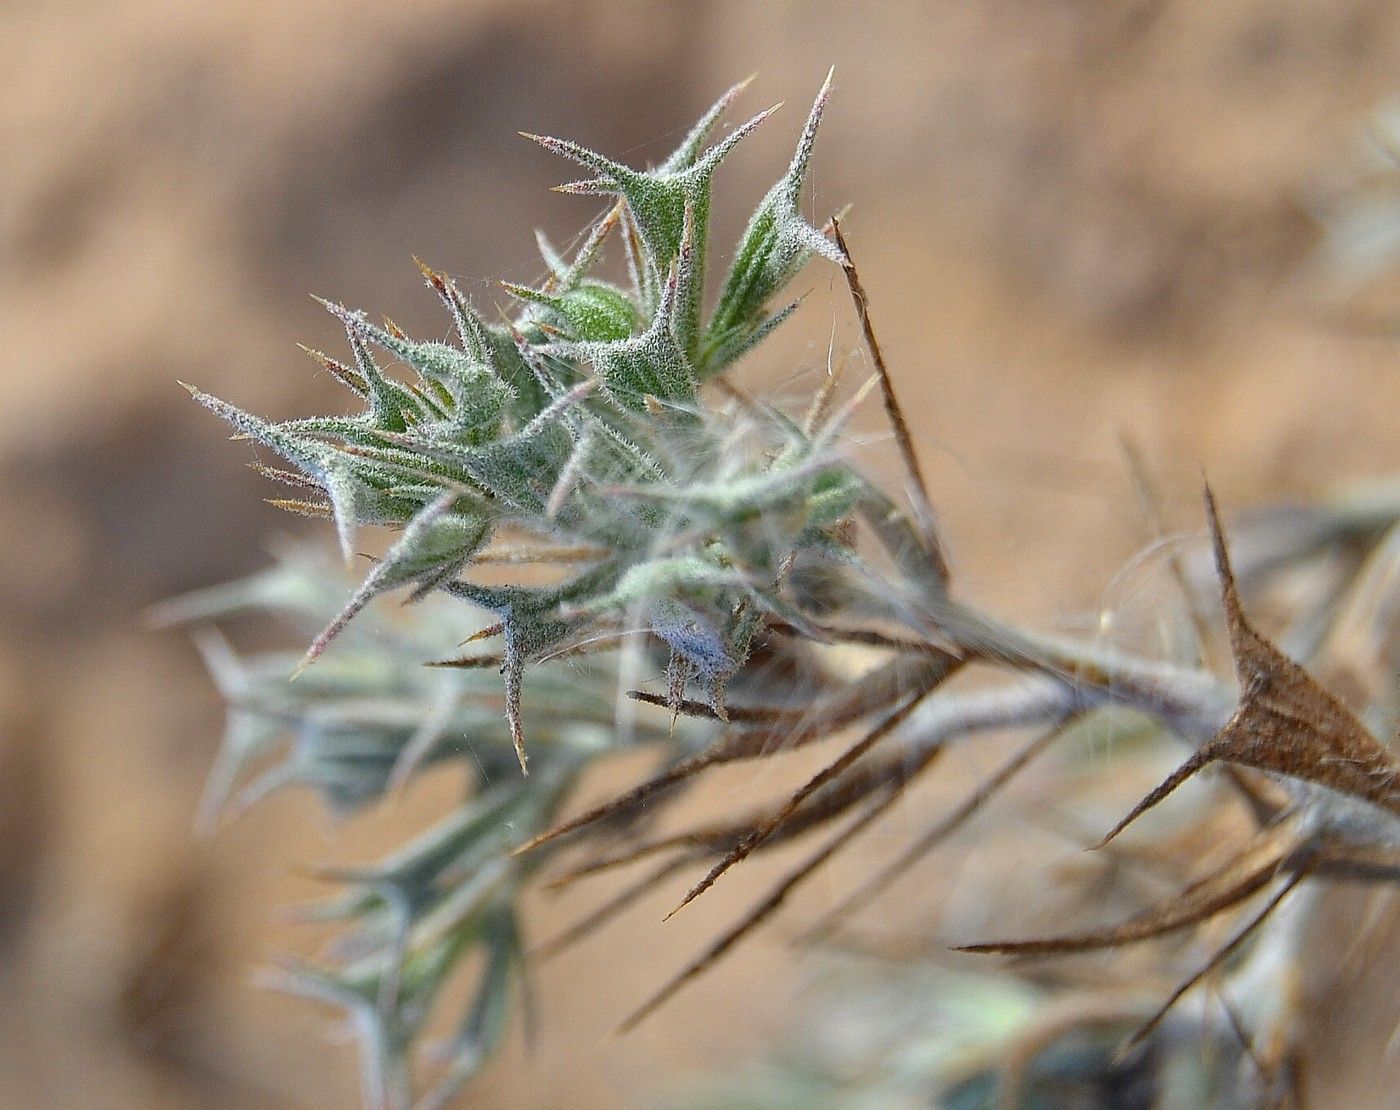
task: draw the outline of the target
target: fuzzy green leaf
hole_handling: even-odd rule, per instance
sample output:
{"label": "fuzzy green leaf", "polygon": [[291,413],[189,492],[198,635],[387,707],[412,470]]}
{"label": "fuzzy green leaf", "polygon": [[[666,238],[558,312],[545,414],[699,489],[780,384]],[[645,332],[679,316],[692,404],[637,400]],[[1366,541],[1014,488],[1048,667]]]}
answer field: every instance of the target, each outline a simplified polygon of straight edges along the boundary
{"label": "fuzzy green leaf", "polygon": [[840,250],[801,215],[799,206],[821,117],[829,96],[832,76],[830,72],[814,103],[788,170],[766,195],[750,219],[721,292],[719,303],[706,331],[699,362],[705,374],[717,373],[751,345],[748,341],[761,328],[765,333],[782,319],[764,321],[766,307],[773,296],[785,287],[815,253],[843,266],[846,260]]}

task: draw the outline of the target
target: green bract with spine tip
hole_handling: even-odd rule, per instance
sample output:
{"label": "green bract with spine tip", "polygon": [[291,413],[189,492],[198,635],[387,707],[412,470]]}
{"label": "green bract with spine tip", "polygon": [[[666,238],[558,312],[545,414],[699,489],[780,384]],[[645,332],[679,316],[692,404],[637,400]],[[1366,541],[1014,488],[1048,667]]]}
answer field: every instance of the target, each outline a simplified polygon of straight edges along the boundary
{"label": "green bract with spine tip", "polygon": [[[597,173],[598,177],[561,186],[561,191],[589,195],[614,195],[623,198],[639,236],[644,254],[641,267],[655,281],[663,277],[672,261],[679,257],[688,222],[694,221],[696,241],[695,269],[702,274],[705,266],[706,240],[713,174],[727,155],[773,111],[762,112],[705,153],[699,150],[735,91],[731,90],[700,122],[680,148],[657,169],[645,171],[633,169],[572,142],[541,136],[528,136],[549,149]],[[689,352],[699,336],[703,282],[688,287],[677,308],[674,323],[676,341]]]}
{"label": "green bract with spine tip", "polygon": [[638,324],[636,306],[623,291],[607,283],[587,280],[566,291],[557,294],[508,283],[504,287],[519,299],[540,305],[552,310],[552,323],[570,339],[597,342],[622,340],[633,334]]}
{"label": "green bract with spine tip", "polygon": [[787,309],[769,313],[770,300],[783,289],[815,253],[841,266],[846,261],[839,247],[802,217],[799,207],[820,120],[829,95],[832,76],[830,72],[813,106],[788,171],[769,191],[751,218],[742,238],[698,356],[701,366],[719,368],[729,364],[785,317]]}

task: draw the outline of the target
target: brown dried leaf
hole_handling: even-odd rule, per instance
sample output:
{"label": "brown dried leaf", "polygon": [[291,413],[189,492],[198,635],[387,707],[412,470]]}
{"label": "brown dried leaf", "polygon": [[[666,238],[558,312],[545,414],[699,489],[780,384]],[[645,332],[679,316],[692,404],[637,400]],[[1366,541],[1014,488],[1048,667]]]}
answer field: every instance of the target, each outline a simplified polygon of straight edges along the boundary
{"label": "brown dried leaf", "polygon": [[1119,1050],[1120,1058],[1150,1036],[1174,1005],[1190,990],[1220,966],[1244,944],[1307,875],[1307,871],[1299,870],[1289,876],[1254,917],[1224,945],[1198,970],[1181,983],[1155,1013],[1134,1032]]}
{"label": "brown dried leaf", "polygon": [[618,1033],[630,1031],[672,997],[683,987],[713,966],[750,932],[776,912],[795,888],[813,874],[837,852],[893,805],[902,792],[896,788],[879,797],[863,812],[787,876],[739,922],[711,945],[709,949],[674,977],[619,1026]]}
{"label": "brown dried leaf", "polygon": [[1297,664],[1251,627],[1242,610],[1213,495],[1207,486],[1205,503],[1235,665],[1242,693],[1239,707],[1225,727],[1148,795],[1104,838],[1104,844],[1207,764],[1219,760],[1324,786],[1350,797],[1366,801],[1400,817],[1400,764],[1352,713]]}
{"label": "brown dried leaf", "polygon": [[[932,747],[913,761],[903,756],[857,767],[814,793],[754,850],[766,850],[788,842],[841,816],[858,803],[881,791],[900,792],[917,775],[930,766],[942,752],[942,747]],[[738,821],[696,828],[631,847],[619,853],[594,859],[559,876],[550,882],[550,888],[562,887],[582,878],[631,863],[671,848],[696,849],[679,858],[683,863],[731,851],[771,819],[771,810],[766,808]]]}
{"label": "brown dried leaf", "polygon": [[1206,493],[1208,516],[1237,673],[1245,694],[1240,710],[1213,743],[1220,759],[1309,781],[1367,801],[1400,816],[1400,763],[1344,706],[1309,675],[1249,625],[1240,604],[1214,500],[1208,487]]}
{"label": "brown dried leaf", "polygon": [[1056,955],[1124,946],[1192,927],[1244,901],[1275,877],[1300,843],[1295,829],[1281,827],[1256,837],[1242,852],[1165,903],[1161,903],[1117,925],[1083,933],[1021,941],[1002,941],[959,946],[957,951],[1028,956]]}
{"label": "brown dried leaf", "polygon": [[804,939],[810,942],[825,937],[840,919],[859,909],[930,851],[969,820],[1008,782],[1061,735],[1068,722],[1062,723],[1038,735],[992,774],[972,795],[889,864],[844,899],[805,934]]}
{"label": "brown dried leaf", "polygon": [[[759,758],[815,742],[883,708],[911,689],[932,689],[961,667],[961,660],[940,651],[893,659],[839,690],[819,704],[794,710],[763,707],[728,707],[731,723],[753,722],[767,727],[728,733],[705,750],[669,768],[623,794],[545,832],[518,847],[513,854],[521,854],[590,825],[628,811],[710,766],[739,760]],[[696,703],[682,701],[681,711],[688,714]],[[642,695],[637,699],[653,703],[650,695]],[[653,704],[666,705],[664,697]]]}
{"label": "brown dried leaf", "polygon": [[831,223],[834,239],[847,261],[843,269],[861,327],[866,347],[879,376],[886,414],[893,431],[908,478],[918,514],[921,540],[938,583],[946,588],[949,578],[949,570],[935,522],[936,516],[908,425],[869,315],[869,299],[853,262],[837,217],[833,217]]}
{"label": "brown dried leaf", "polygon": [[668,915],[668,919],[706,891],[730,868],[745,858],[794,815],[807,799],[843,773],[906,720],[936,686],[936,682],[926,688],[917,691],[835,760],[824,767],[792,794],[788,801],[748,834],[737,844],[697,883]]}
{"label": "brown dried leaf", "polygon": [[510,855],[522,855],[550,842],[579,831],[598,822],[629,814],[659,794],[675,787],[710,766],[765,754],[764,748],[769,736],[767,732],[751,731],[726,734],[705,750],[675,764],[622,794],[576,817],[561,823],[513,849]]}

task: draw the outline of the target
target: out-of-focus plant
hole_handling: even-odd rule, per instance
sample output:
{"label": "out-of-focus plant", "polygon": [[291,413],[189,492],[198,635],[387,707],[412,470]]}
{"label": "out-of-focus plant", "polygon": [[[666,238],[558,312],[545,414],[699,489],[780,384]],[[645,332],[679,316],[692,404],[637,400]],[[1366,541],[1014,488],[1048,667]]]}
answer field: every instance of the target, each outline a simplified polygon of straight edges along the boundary
{"label": "out-of-focus plant", "polygon": [[1400,252],[1400,98],[1384,104],[1372,117],[1363,154],[1349,165],[1336,196],[1319,205],[1317,214],[1325,232],[1312,268],[1317,274],[1338,286],[1333,292],[1344,297],[1357,294],[1381,279],[1394,276]]}
{"label": "out-of-focus plant", "polygon": [[[1325,680],[1373,679],[1364,710],[1350,708],[1253,628],[1240,600],[1213,502],[1208,513],[1232,667],[1216,670],[1200,590],[1178,562],[1180,651],[1168,660],[1014,627],[962,601],[952,589],[936,515],[839,223],[809,223],[799,204],[829,80],[810,113],[789,168],[754,210],[712,305],[705,298],[712,177],[722,161],[768,112],[710,144],[738,86],[725,95],[659,167],[635,170],[567,141],[535,138],[590,174],[562,190],[610,200],[569,258],[541,242],[549,275],[539,287],[507,286],[520,307],[502,322],[483,320],[449,277],[419,264],[454,324],[454,342],[419,342],[350,308],[327,306],[345,324],[351,358],[313,357],[362,400],[360,414],[270,423],[192,389],[200,402],[296,469],[261,468],[299,492],[282,507],[333,520],[347,559],[361,526],[387,527],[396,538],[335,617],[324,572],[295,560],[257,579],[172,603],[167,618],[207,622],[250,608],[283,612],[319,629],[301,663],[277,654],[240,659],[212,634],[203,642],[229,706],[229,731],[206,811],[287,785],[313,786],[340,812],[377,800],[426,764],[456,761],[475,785],[452,815],[378,865],[329,873],[347,892],[315,913],[343,927],[324,964],[288,966],[288,986],[346,1007],[363,1039],[367,1096],[374,1105],[405,1106],[422,1086],[417,1047],[453,974],[477,966],[476,988],[423,1099],[446,1102],[498,1041],[524,968],[518,893],[542,866],[560,882],[645,863],[640,879],[563,941],[597,927],[667,875],[702,868],[683,906],[747,856],[822,830],[827,838],[761,902],[623,1024],[638,1022],[772,915],[791,892],[877,820],[952,746],[974,735],[1029,731],[1032,735],[961,809],[940,819],[892,868],[873,874],[831,917],[853,910],[961,824],[1029,762],[1092,724],[1111,742],[1149,735],[1184,745],[1185,763],[1105,837],[1105,842],[1206,765],[1221,764],[1255,827],[1226,862],[1130,920],[1091,933],[980,945],[981,950],[1039,956],[1136,944],[1238,914],[1240,932],[1179,985],[1122,1012],[1136,1052],[1176,1058],[1171,1002],[1207,975],[1250,981],[1249,1036],[1292,1042],[1281,980],[1258,970],[1288,959],[1319,884],[1333,878],[1391,881],[1400,871],[1400,763],[1383,739],[1394,734],[1394,590],[1400,558],[1400,491],[1388,487],[1297,513],[1273,530],[1255,528],[1240,577],[1247,583],[1308,560],[1334,568],[1325,603],[1304,605],[1286,646]],[[839,267],[848,285],[875,375],[849,393],[831,372],[804,413],[788,414],[730,381],[734,365],[792,312],[782,292],[814,255]],[[727,813],[683,831],[657,827],[683,789],[718,764],[766,759],[843,735],[853,741],[797,790],[754,812]],[[881,396],[907,477],[901,496],[887,495],[845,453],[844,423],[872,392]],[[608,754],[640,744],[661,752],[661,770],[608,804],[564,819],[579,774]],[[377,627],[361,611],[377,594],[406,589],[419,620]],[[1068,1053],[1080,1068],[1114,1059],[1100,1035]],[[605,249],[620,247],[628,276],[618,284],[599,276]],[[1031,1055],[1021,1076],[1029,1099],[1045,1066]]]}

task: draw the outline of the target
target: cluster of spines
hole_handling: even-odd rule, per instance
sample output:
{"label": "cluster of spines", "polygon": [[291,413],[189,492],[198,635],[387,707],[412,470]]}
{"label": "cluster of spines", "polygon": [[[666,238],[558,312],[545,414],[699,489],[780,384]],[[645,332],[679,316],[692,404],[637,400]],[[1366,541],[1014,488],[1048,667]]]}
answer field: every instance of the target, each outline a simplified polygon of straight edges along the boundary
{"label": "cluster of spines", "polygon": [[[455,343],[423,342],[336,303],[322,302],[346,326],[350,363],[313,351],[313,357],[367,406],[360,415],[268,422],[192,389],[201,402],[300,470],[266,472],[316,496],[279,502],[292,510],[332,516],[347,560],[359,525],[388,525],[400,533],[306,656],[312,662],[371,598],[387,590],[412,586],[415,599],[439,588],[493,612],[502,638],[507,715],[522,767],[526,762],[519,696],[524,666],[579,639],[641,628],[658,636],[672,653],[667,677],[675,700],[696,680],[722,715],[724,683],[743,661],[758,614],[797,616],[779,596],[779,572],[801,547],[825,553],[832,537],[822,531],[855,501],[854,480],[840,478],[835,454],[776,413],[765,413],[765,448],[737,461],[728,455],[736,413],[707,403],[701,390],[785,319],[795,305],[774,300],[813,254],[842,263],[841,250],[800,214],[799,203],[830,82],[829,74],[809,115],[790,166],[754,211],[708,319],[703,306],[712,182],[717,167],[773,110],[764,111],[711,145],[720,120],[744,85],[729,89],[659,167],[635,170],[571,142],[531,135],[541,145],[589,169],[595,176],[560,187],[565,192],[616,197],[568,262],[542,241],[548,276],[540,287],[505,286],[521,307],[512,319],[488,325],[450,277],[418,263],[454,323]],[[588,547],[596,557],[553,586],[482,586],[462,574],[504,528],[548,546]],[[629,281],[619,286],[594,273],[606,239],[622,239]],[[758,498],[790,503],[789,527],[757,534],[750,526]],[[378,351],[412,370],[417,380],[402,383],[380,365]]]}

